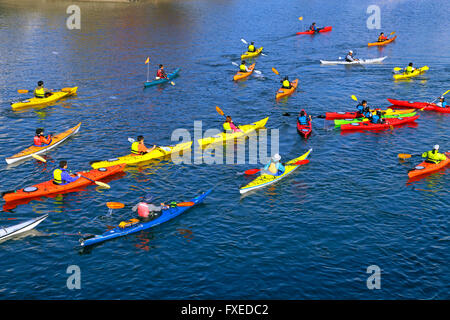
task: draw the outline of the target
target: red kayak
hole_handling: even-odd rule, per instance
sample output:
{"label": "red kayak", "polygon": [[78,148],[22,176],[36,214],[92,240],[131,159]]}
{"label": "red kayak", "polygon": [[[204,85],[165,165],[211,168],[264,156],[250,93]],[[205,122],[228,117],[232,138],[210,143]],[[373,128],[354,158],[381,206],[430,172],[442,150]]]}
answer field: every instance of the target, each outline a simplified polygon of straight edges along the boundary
{"label": "red kayak", "polygon": [[[303,136],[305,138],[306,138],[311,134],[312,130],[312,121],[310,120],[308,125],[301,125],[297,117],[297,131],[297,132]],[[305,111],[305,116],[308,117],[308,115]],[[299,115],[298,117],[300,117],[300,113]],[[301,110],[304,111],[304,109]]]}
{"label": "red kayak", "polygon": [[443,108],[436,105],[437,104],[432,104],[425,102],[414,102],[398,100],[390,99],[386,99],[395,106],[402,107],[421,109],[429,111],[434,111],[442,113],[450,113],[450,107]]}
{"label": "red kayak", "polygon": [[[327,26],[318,31],[319,33],[328,32],[332,30],[332,26]],[[305,34],[314,34],[317,32],[309,30],[308,31],[300,32],[295,33],[298,35]]]}
{"label": "red kayak", "polygon": [[[355,119],[357,116],[357,112],[326,112],[325,114],[325,118],[326,120],[345,119]],[[361,118],[361,115],[360,116]]]}
{"label": "red kayak", "polygon": [[348,124],[341,125],[341,130],[381,130],[390,128],[391,126],[395,126],[400,125],[406,123],[413,122],[420,117],[418,116],[420,115],[415,115],[417,116],[401,118],[403,117],[385,119],[385,122],[381,124],[376,124],[369,122],[356,122]]}

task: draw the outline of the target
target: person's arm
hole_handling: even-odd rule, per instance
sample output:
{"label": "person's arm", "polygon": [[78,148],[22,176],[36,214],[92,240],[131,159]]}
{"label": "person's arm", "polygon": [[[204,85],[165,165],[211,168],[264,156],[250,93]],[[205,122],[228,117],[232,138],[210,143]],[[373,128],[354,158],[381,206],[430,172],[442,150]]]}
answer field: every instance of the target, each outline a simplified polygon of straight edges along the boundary
{"label": "person's arm", "polygon": [[281,162],[279,162],[277,166],[277,169],[284,172],[285,170],[285,168]]}
{"label": "person's arm", "polygon": [[70,182],[68,183],[73,182],[79,179],[79,174],[76,175],[78,176],[73,177],[66,171],[62,171],[61,177],[63,181]]}
{"label": "person's arm", "polygon": [[439,153],[438,156],[439,154],[439,158],[437,158],[441,161],[445,161],[447,158],[445,154]]}
{"label": "person's arm", "polygon": [[231,128],[233,132],[242,131],[242,130],[236,127],[233,122],[230,122],[230,128]]}
{"label": "person's arm", "polygon": [[422,155],[422,158],[427,158],[428,154],[428,152],[424,152]]}

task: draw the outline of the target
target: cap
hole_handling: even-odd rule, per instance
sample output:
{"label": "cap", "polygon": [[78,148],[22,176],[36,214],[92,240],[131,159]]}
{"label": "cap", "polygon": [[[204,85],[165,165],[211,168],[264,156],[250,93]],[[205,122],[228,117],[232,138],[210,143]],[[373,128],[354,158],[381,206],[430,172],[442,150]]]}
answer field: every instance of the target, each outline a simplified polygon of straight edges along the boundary
{"label": "cap", "polygon": [[279,154],[276,154],[271,158],[275,161],[277,161],[281,160],[281,156]]}

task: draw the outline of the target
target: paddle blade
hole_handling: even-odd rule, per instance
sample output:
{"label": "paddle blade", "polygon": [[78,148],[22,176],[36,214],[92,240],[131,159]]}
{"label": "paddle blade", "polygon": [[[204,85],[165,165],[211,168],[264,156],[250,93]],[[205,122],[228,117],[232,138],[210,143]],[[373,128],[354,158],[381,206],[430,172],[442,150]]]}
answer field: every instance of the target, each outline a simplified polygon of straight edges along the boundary
{"label": "paddle blade", "polygon": [[248,44],[248,42],[244,39],[241,38],[241,40],[244,44]]}
{"label": "paddle blade", "polygon": [[38,155],[32,154],[31,156],[35,159],[42,162],[46,163],[46,160],[42,157]]}
{"label": "paddle blade", "polygon": [[447,90],[446,92],[442,94],[443,96],[447,94],[449,91],[450,93],[450,90]]}
{"label": "paddle blade", "polygon": [[64,92],[71,92],[72,90],[72,88],[62,88],[61,91]]}
{"label": "paddle blade", "polygon": [[223,116],[224,114],[224,112],[217,106],[216,105],[216,110],[219,114]]}
{"label": "paddle blade", "polygon": [[124,207],[125,205],[123,203],[117,202],[107,202],[106,204],[108,208],[113,209],[120,209]]}
{"label": "paddle blade", "polygon": [[275,74],[279,75],[279,73],[273,66],[272,70]]}
{"label": "paddle blade", "polygon": [[406,159],[411,158],[412,155],[410,154],[398,154],[398,158],[402,159]]}
{"label": "paddle blade", "polygon": [[30,91],[25,89],[24,89],[20,89],[16,91],[19,93],[27,93]]}
{"label": "paddle blade", "polygon": [[403,69],[399,67],[398,67],[393,68],[394,71],[399,71]]}
{"label": "paddle blade", "polygon": [[262,73],[262,72],[258,70],[254,70],[255,73],[259,75],[263,74]]}
{"label": "paddle blade", "polygon": [[181,207],[187,207],[194,206],[194,202],[181,202],[176,204],[178,205],[176,206]]}
{"label": "paddle blade", "polygon": [[239,66],[240,65],[235,62],[231,62],[231,64],[235,66]]}
{"label": "paddle blade", "polygon": [[99,181],[94,181],[95,183],[96,184],[101,187],[108,188],[106,189],[110,189],[110,185],[107,184]]}
{"label": "paddle blade", "polygon": [[296,161],[298,162],[294,163],[294,165],[303,165],[309,163],[309,160],[307,159],[303,159],[305,160]]}
{"label": "paddle blade", "polygon": [[351,98],[352,100],[357,101],[358,101],[357,97],[354,95],[352,95]]}
{"label": "paddle blade", "polygon": [[303,17],[302,16],[298,18],[301,22],[303,19]]}
{"label": "paddle blade", "polygon": [[172,80],[170,83],[171,85],[175,86],[175,84]]}
{"label": "paddle blade", "polygon": [[257,173],[260,172],[260,169],[251,169],[247,170],[243,173],[246,175],[252,175]]}
{"label": "paddle blade", "polygon": [[128,140],[130,143],[134,143],[136,141],[134,139],[129,137]]}
{"label": "paddle blade", "polygon": [[391,36],[395,34],[397,32],[394,31],[392,32],[391,32],[389,36]]}

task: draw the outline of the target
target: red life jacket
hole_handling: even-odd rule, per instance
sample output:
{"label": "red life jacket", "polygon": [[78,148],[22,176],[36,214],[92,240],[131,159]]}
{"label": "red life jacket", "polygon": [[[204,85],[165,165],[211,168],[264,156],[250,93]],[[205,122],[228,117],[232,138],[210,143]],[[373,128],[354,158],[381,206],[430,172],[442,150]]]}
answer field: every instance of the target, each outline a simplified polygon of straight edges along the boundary
{"label": "red life jacket", "polygon": [[41,142],[40,136],[35,135],[37,136],[34,137],[34,145],[37,146],[41,146],[42,143]]}
{"label": "red life jacket", "polygon": [[159,69],[158,69],[157,73],[157,77],[161,78],[165,78],[165,74],[163,70]]}

